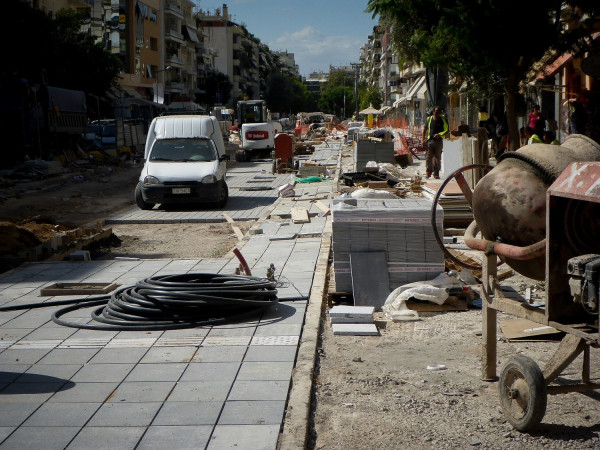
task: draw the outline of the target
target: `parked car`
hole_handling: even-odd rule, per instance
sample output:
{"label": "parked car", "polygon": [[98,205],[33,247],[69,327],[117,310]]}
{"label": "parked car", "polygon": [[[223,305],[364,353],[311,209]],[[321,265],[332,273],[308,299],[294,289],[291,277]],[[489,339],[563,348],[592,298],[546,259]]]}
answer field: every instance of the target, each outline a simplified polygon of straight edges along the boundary
{"label": "parked car", "polygon": [[228,200],[228,188],[226,182],[226,162],[230,157],[226,154],[220,127],[216,117],[202,115],[158,116],[151,123],[147,137],[144,155],[144,165],[135,192],[135,200],[138,207],[145,210],[153,208],[155,204],[192,203],[209,203],[219,207],[224,207]]}

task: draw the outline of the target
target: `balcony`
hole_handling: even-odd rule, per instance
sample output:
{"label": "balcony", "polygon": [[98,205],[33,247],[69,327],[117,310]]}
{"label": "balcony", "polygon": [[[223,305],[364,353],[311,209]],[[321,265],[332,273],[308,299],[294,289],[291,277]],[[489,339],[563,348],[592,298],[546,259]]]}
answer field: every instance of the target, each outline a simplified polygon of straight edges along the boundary
{"label": "balcony", "polygon": [[183,67],[184,63],[184,61],[176,55],[167,55],[169,56],[165,56],[165,64],[173,66],[179,68]]}
{"label": "balcony", "polygon": [[184,18],[184,13],[182,9],[176,3],[169,1],[168,0],[165,4],[165,11],[164,9],[165,14],[168,14],[181,20],[185,19]]}
{"label": "balcony", "polygon": [[180,44],[181,44],[185,43],[183,34],[174,29],[166,29],[165,32],[165,40],[167,41],[176,42]]}

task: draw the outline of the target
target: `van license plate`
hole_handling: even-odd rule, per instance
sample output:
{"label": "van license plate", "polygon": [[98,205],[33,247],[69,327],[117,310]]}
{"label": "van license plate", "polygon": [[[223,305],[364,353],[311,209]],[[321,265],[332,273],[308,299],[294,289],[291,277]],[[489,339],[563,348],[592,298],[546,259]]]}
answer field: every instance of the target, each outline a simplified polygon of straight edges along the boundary
{"label": "van license plate", "polygon": [[190,194],[191,192],[190,188],[173,188],[172,191],[173,194]]}

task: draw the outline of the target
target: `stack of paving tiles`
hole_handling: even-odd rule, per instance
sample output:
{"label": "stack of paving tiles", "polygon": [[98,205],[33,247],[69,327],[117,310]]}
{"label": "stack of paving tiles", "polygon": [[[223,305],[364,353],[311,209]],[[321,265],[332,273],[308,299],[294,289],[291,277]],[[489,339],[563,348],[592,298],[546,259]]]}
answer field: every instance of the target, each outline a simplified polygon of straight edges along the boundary
{"label": "stack of paving tiles", "polygon": [[331,326],[334,335],[380,335],[374,323],[373,315],[375,307],[369,306],[351,306],[339,305],[332,308],[329,312]]}
{"label": "stack of paving tiles", "polygon": [[353,149],[354,169],[355,172],[363,170],[369,161],[375,161],[381,163],[394,163],[394,146],[393,142],[381,142],[365,140],[360,141],[355,141]]}
{"label": "stack of paving tiles", "polygon": [[[385,199],[353,199],[347,202],[336,198],[332,208],[332,246],[334,254],[334,272],[337,292],[352,292],[352,278],[350,260],[351,253],[377,252],[386,252],[390,291],[407,283],[432,279],[444,271],[444,255],[435,238],[431,224],[431,200],[423,198]],[[443,209],[438,205],[436,211],[438,233],[443,236]]]}

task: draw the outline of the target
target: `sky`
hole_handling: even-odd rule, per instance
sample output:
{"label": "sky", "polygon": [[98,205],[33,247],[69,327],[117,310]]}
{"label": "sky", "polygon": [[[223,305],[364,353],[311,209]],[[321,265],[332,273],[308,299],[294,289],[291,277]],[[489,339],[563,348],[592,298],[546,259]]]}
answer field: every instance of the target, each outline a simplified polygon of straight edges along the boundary
{"label": "sky", "polygon": [[293,54],[302,76],[308,76],[310,72],[320,71],[329,72],[329,66],[344,66],[359,62],[360,47],[366,44],[376,22],[369,13],[364,13],[368,0],[228,0],[193,0],[201,10],[213,12],[217,8],[222,8],[223,3],[227,4],[233,22],[245,25],[248,31],[269,47],[271,51],[287,51]]}

